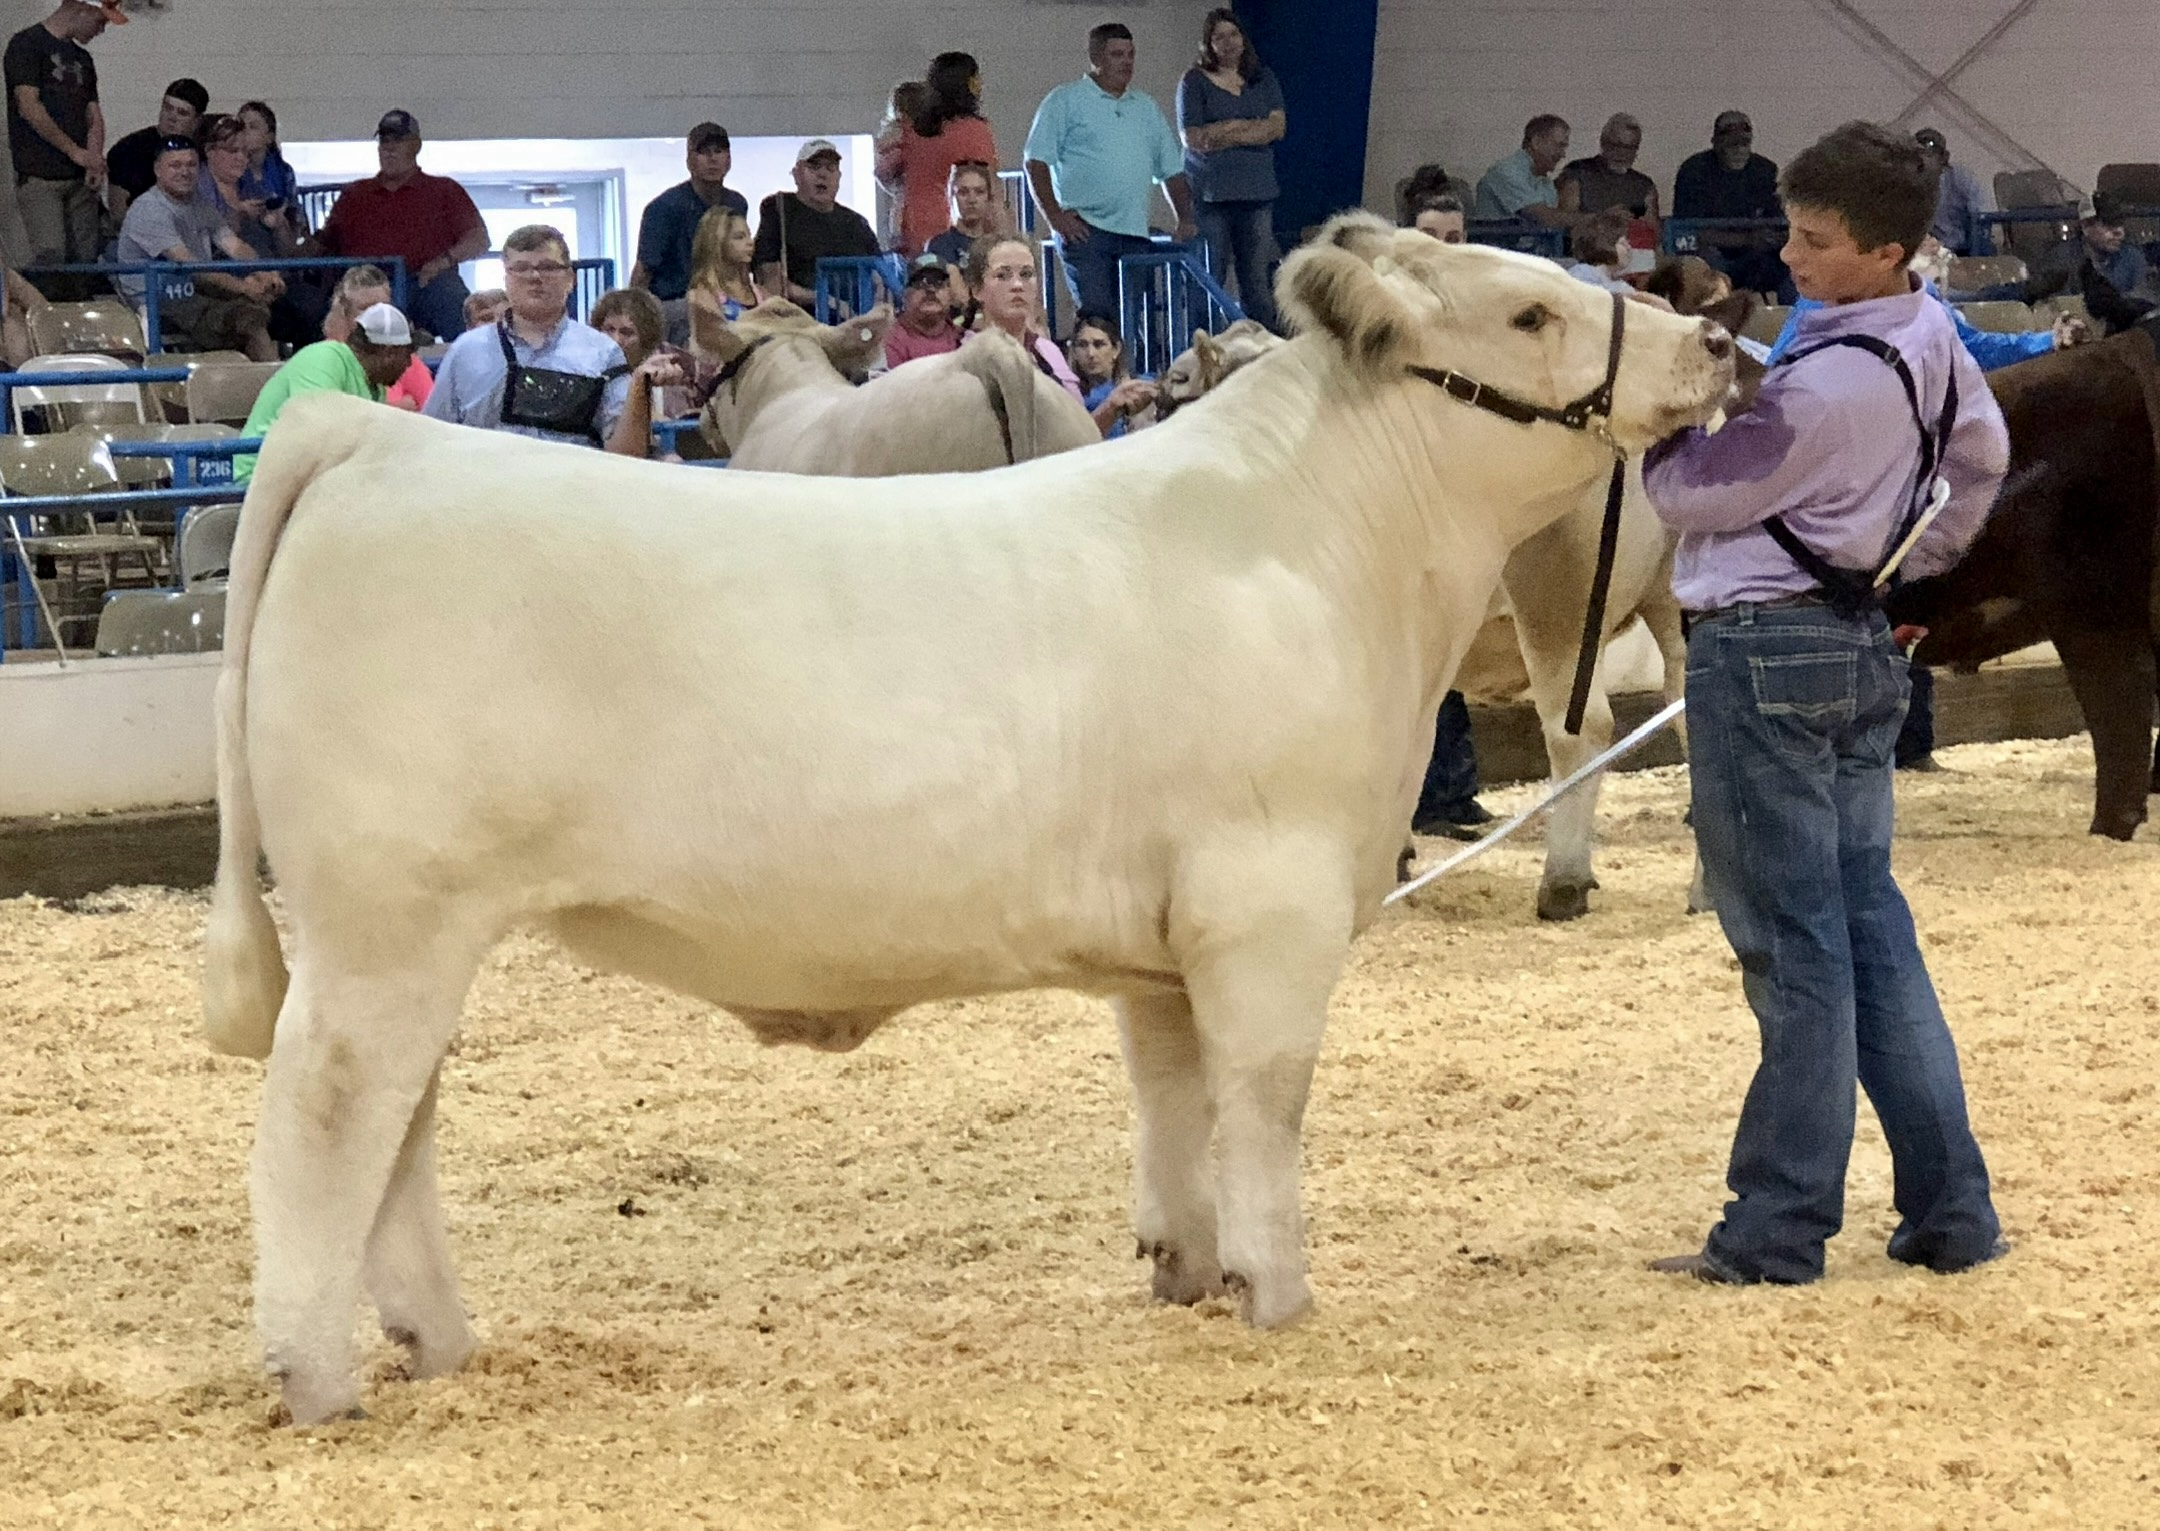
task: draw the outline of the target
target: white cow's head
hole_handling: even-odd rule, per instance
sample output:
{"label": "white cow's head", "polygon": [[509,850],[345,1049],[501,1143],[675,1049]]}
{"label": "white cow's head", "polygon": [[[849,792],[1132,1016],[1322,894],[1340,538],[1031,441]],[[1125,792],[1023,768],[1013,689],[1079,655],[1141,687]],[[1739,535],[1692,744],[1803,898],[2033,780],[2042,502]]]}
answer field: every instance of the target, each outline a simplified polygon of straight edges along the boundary
{"label": "white cow's head", "polygon": [[[1605,379],[1614,313],[1611,296],[1540,258],[1478,246],[1446,244],[1414,230],[1399,230],[1367,213],[1340,214],[1284,262],[1277,284],[1279,302],[1297,329],[1331,336],[1349,368],[1376,381],[1419,367],[1448,372],[1535,405],[1556,410],[1591,393]],[[1734,344],[1720,327],[1645,304],[1627,304],[1624,342],[1607,430],[1623,449],[1637,452],[1686,424],[1707,420],[1724,398],[1732,376]]]}
{"label": "white cow's head", "polygon": [[716,452],[729,454],[758,411],[773,400],[800,387],[841,385],[861,378],[881,355],[894,316],[884,304],[857,318],[827,327],[790,301],[770,298],[731,323],[709,313],[693,312],[693,347],[703,359],[721,368],[703,415],[701,429]]}
{"label": "white cow's head", "polygon": [[1193,334],[1191,347],[1179,354],[1164,371],[1159,384],[1155,408],[1159,420],[1210,391],[1236,370],[1283,342],[1255,320],[1240,319],[1225,327],[1218,336],[1201,329]]}

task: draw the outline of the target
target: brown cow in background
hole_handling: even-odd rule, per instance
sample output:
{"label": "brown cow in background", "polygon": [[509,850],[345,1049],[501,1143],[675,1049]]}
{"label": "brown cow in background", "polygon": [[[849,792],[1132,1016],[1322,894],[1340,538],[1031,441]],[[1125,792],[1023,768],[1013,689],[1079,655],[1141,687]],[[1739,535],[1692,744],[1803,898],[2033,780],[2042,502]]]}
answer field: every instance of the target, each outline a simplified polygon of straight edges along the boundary
{"label": "brown cow in background", "polygon": [[2160,435],[2160,360],[2152,333],[2140,328],[2097,343],[2053,353],[1991,373],[1988,379],[2010,426],[2011,468],[2001,496],[1985,528],[1963,560],[1950,570],[1899,589],[1889,601],[1890,621],[1929,629],[1913,656],[1918,664],[1970,666],[2041,641],[2052,641],[2093,736],[2097,781],[2092,832],[2127,840],[2146,818],[2147,791],[2160,787],[2160,763],[2152,753],[2160,590],[2155,589],[2156,435]]}

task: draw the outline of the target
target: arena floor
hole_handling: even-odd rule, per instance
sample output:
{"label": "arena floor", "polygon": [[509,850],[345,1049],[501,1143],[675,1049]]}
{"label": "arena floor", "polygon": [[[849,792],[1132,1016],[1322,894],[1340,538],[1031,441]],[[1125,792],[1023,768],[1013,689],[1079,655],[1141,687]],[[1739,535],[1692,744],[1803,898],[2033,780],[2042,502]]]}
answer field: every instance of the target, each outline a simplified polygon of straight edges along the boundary
{"label": "arena floor", "polygon": [[1127,1106],[1112,1024],[1096,1004],[1056,993],[917,1011],[844,1059],[756,1048],[735,1025],[687,1002],[573,967],[530,938],[507,944],[481,978],[444,1092],[444,1188],[483,1351],[465,1375],[417,1386],[389,1380],[390,1350],[371,1350],[370,1419],[306,1436],[275,1430],[246,1309],[250,1254],[242,1172],[261,1070],[205,1052],[192,1020],[202,899],[137,890],[66,912],[28,899],[0,904],[0,1206],[0,1524],[634,1527],[1457,1526],[2133,1527],[2160,1524],[2160,1117],[2160,851],[2088,839],[2089,753],[2083,739],[1946,750],[1952,773],[1904,782],[1900,867],[1955,1028],[2014,1253],[1997,1267],[1945,1280],[1888,1263],[1888,1160],[1867,1118],[1828,1279],[1810,1290],[1718,1290],[1643,1272],[1643,1260],[1692,1247],[1719,1205],[1723,1152],[1754,1050],[1734,971],[1713,923],[1680,915],[1687,860],[1677,771],[1610,784],[1603,891],[1590,921],[1554,929],[1529,918],[1535,847],[1494,855],[1367,935],[1339,992],[1306,1132],[1316,1315],[1291,1333],[1253,1335],[1220,1302],[1187,1312],[1148,1306],[1126,1226]]}

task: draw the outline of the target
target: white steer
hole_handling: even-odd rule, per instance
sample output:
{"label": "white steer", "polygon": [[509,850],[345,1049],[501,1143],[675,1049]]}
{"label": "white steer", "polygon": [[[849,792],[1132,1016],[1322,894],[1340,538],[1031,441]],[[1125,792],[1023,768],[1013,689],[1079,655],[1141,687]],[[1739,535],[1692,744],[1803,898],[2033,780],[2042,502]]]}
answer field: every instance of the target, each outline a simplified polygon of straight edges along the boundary
{"label": "white steer", "polygon": [[[258,1330],[294,1422],[325,1421],[356,1406],[351,1322],[363,1285],[418,1376],[457,1368],[474,1344],[451,1265],[432,1164],[436,1076],[479,961],[507,929],[536,924],[581,958],[726,1006],[766,1041],[852,1048],[905,1006],[946,997],[1061,985],[1114,998],[1137,1103],[1137,1230],[1166,1301],[1232,1289],[1253,1324],[1284,1324],[1309,1307],[1299,1190],[1300,1124],[1330,994],[1352,939],[1388,894],[1436,709],[1511,548],[1575,506],[1612,460],[1596,434],[1513,422],[1460,401],[1411,368],[1442,368],[1541,405],[1579,397],[1607,375],[1608,299],[1542,260],[1440,243],[1352,214],[1285,263],[1280,291],[1303,336],[1230,380],[1222,404],[1123,441],[990,473],[868,482],[686,469],[462,429],[332,396],[296,399],[271,433],[241,519],[218,704],[222,854],[207,939],[206,1025],[215,1046],[270,1060],[252,1164]],[[1606,428],[1632,450],[1709,414],[1728,386],[1729,344],[1706,322],[1630,309]],[[290,984],[255,875],[259,847],[278,876],[294,940]]]}
{"label": "white steer", "polygon": [[990,469],[1100,442],[1102,434],[1079,401],[1042,372],[1019,342],[995,329],[971,335],[957,352],[910,362],[856,386],[850,381],[880,356],[893,316],[884,308],[835,326],[822,325],[790,302],[769,299],[731,325],[714,319],[701,323],[696,339],[700,353],[724,367],[700,421],[708,442],[737,468],[860,478]]}

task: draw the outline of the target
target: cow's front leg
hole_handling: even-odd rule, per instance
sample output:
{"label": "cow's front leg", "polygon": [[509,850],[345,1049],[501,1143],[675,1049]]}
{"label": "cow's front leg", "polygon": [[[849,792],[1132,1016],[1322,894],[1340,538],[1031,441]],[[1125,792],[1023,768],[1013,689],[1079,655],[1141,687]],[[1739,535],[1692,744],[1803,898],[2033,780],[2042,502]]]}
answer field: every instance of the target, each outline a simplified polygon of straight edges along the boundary
{"label": "cow's front leg", "polygon": [[[1589,892],[1598,886],[1593,869],[1597,801],[1602,784],[1602,773],[1554,805],[1547,818],[1545,866],[1537,894],[1536,913],[1543,920],[1562,921],[1577,919],[1589,912]],[[1610,745],[1614,718],[1602,681],[1602,663],[1590,689],[1580,735],[1565,732],[1566,695],[1537,696],[1553,783],[1563,781]]]}
{"label": "cow's front leg", "polygon": [[1347,951],[1351,928],[1347,875],[1317,859],[1302,865],[1255,866],[1248,861],[1241,889],[1236,866],[1219,869],[1226,880],[1215,908],[1189,906],[1173,912],[1173,946],[1180,949],[1218,1125],[1217,1197],[1219,1253],[1226,1287],[1238,1293],[1246,1321],[1263,1328],[1289,1323],[1310,1309],[1300,1198],[1300,1149],[1302,1118],[1325,1023],[1327,1001]]}
{"label": "cow's front leg", "polygon": [[[365,1255],[407,1134],[451,1033],[469,974],[428,973],[424,956],[401,971],[331,971],[309,957],[305,931],[269,1063],[250,1176],[257,1250],[254,1308],[268,1368],[277,1376],[293,1424],[307,1427],[356,1412],[359,1397],[350,1345]],[[379,950],[386,960],[401,944],[384,937]]]}
{"label": "cow's front leg", "polygon": [[2141,632],[2059,632],[2054,639],[2064,671],[2083,712],[2092,740],[2096,766],[2095,808],[2091,833],[2128,841],[2146,817],[2146,800],[2150,784],[2155,675],[2155,663],[2150,638]]}
{"label": "cow's front leg", "polygon": [[476,1344],[459,1292],[441,1209],[435,1169],[434,1121],[440,1074],[438,1066],[410,1122],[367,1247],[364,1277],[385,1334],[408,1351],[408,1374],[416,1379],[446,1375],[461,1368]]}
{"label": "cow's front leg", "polygon": [[1218,1257],[1216,1200],[1210,1161],[1216,1118],[1190,1002],[1180,994],[1124,999],[1117,1007],[1123,1050],[1135,1097],[1135,1224],[1140,1254],[1153,1260],[1152,1294],[1157,1301],[1188,1305],[1223,1291]]}

